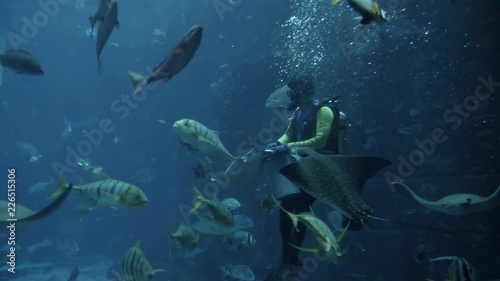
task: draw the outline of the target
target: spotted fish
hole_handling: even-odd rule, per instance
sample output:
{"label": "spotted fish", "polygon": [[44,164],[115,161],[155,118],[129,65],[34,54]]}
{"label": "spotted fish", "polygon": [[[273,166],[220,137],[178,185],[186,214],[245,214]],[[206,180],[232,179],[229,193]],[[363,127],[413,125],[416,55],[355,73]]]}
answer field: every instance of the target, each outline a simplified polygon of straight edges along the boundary
{"label": "spotted fish", "polygon": [[[74,185],[73,188],[74,192],[78,193],[82,198],[91,202],[93,207],[106,206],[111,206],[115,208],[120,206],[135,207],[143,206],[147,204],[148,200],[146,196],[142,190],[136,186],[128,183],[108,178],[107,179],[96,181],[81,185]],[[59,188],[48,198],[50,199],[57,196],[65,190],[67,185],[66,185],[65,180],[60,172],[56,170],[56,175],[59,182]]]}
{"label": "spotted fish", "polygon": [[125,254],[122,260],[121,270],[124,281],[151,281],[156,273],[167,271],[163,269],[153,269],[151,265],[144,254],[140,246],[140,239],[134,247],[129,248]]}
{"label": "spotted fish", "polygon": [[377,217],[372,215],[372,210],[366,203],[361,194],[366,181],[377,173],[381,169],[390,165],[390,161],[380,157],[321,154],[310,148],[300,147],[295,149],[294,156],[298,160],[280,169],[280,173],[307,193],[340,211],[356,223],[367,223],[367,220],[375,220],[420,228],[445,233],[450,235],[461,236],[445,230]]}

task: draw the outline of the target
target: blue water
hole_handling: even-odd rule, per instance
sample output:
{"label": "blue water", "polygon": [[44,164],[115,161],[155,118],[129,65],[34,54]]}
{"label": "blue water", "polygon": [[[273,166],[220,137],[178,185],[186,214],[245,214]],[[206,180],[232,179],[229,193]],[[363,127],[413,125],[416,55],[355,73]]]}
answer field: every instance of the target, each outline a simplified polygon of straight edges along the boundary
{"label": "blue water", "polygon": [[[279,259],[278,211],[269,214],[258,205],[269,194],[267,177],[236,187],[222,188],[218,198],[236,197],[243,206],[235,212],[250,216],[255,224],[250,230],[258,241],[255,246],[237,251],[227,251],[221,236],[201,235],[200,254],[186,258],[178,247],[168,254],[168,232],[175,230],[184,219],[179,209],[192,205],[191,183],[196,183],[193,173],[199,154],[182,150],[171,126],[178,119],[191,118],[218,132],[227,149],[237,156],[241,144],[257,137],[259,148],[282,135],[277,131],[267,137],[259,135],[276,114],[264,107],[267,96],[293,76],[305,73],[314,75],[319,97],[341,96],[341,109],[363,132],[352,126],[350,130],[351,152],[389,158],[394,164],[366,183],[364,196],[376,215],[454,230],[468,231],[469,239],[454,238],[435,233],[377,223],[373,229],[347,235],[345,260],[341,265],[315,264],[307,280],[406,280],[445,279],[448,263],[419,264],[414,261],[414,250],[423,245],[433,257],[455,255],[465,257],[478,271],[478,280],[499,279],[497,244],[500,230],[498,208],[458,218],[427,211],[400,194],[392,192],[383,177],[386,171],[401,177],[422,196],[434,200],[453,193],[472,193],[487,196],[499,185],[498,85],[488,92],[486,86],[481,89],[484,99],[474,99],[476,88],[485,80],[500,81],[497,35],[499,7],[496,1],[378,1],[391,15],[391,26],[372,25],[356,29],[355,13],[344,2],[334,7],[329,1],[234,1],[222,15],[214,7],[214,1],[167,1],[153,0],[119,1],[119,30],[114,30],[101,56],[103,73],[98,73],[95,42],[86,35],[89,26],[88,17],[94,14],[98,1],[59,0],[57,12],[19,47],[32,53],[43,65],[46,74],[40,77],[17,75],[9,69],[4,69],[0,94],[0,169],[15,167],[17,177],[17,203],[39,210],[50,202],[45,199],[55,187],[34,195],[28,192],[29,186],[53,176],[53,163],[65,164],[69,149],[74,151],[84,138],[80,130],[97,130],[95,122],[74,130],[72,136],[63,139],[64,117],[75,123],[82,120],[108,118],[114,127],[84,158],[113,178],[129,182],[136,171],[146,167],[155,171],[156,179],[139,185],[149,198],[148,207],[115,210],[104,208],[82,217],[75,210],[84,202],[73,193],[56,214],[17,233],[17,241],[22,247],[18,264],[52,262],[54,269],[100,261],[119,262],[127,249],[141,238],[144,252],[154,268],[165,268],[169,272],[158,274],[154,280],[221,280],[220,266],[243,264],[250,265],[258,280],[263,280]],[[170,81],[158,85],[124,117],[111,106],[124,106],[120,96],[131,94],[132,84],[126,70],[132,70],[144,74],[159,63],[190,27],[198,24],[204,27],[202,43],[192,61]],[[6,34],[23,34],[25,23],[42,10],[37,2],[8,0],[0,2],[0,25]],[[397,170],[420,147],[415,143],[428,139],[438,127],[447,138],[406,173]],[[80,249],[69,258],[52,248],[43,248],[30,255],[22,251],[46,238],[77,241]],[[77,167],[64,175],[69,183],[99,179],[92,171]],[[18,142],[32,143],[43,157],[33,163],[15,147]],[[407,135],[398,133],[398,129],[420,125],[420,133]],[[462,115],[453,112],[456,104],[470,102]],[[212,171],[224,171],[226,162],[213,163]],[[323,206],[317,202],[317,215],[327,220]],[[314,246],[312,235],[308,235],[304,246]],[[12,41],[7,37],[5,50],[12,49]],[[9,273],[1,272],[2,280],[11,280]],[[165,32],[165,36],[153,35],[155,29]],[[33,273],[20,270],[17,277]],[[6,192],[0,192],[0,199],[6,198]],[[402,213],[413,208],[411,215]],[[99,281],[107,276],[96,275]]]}

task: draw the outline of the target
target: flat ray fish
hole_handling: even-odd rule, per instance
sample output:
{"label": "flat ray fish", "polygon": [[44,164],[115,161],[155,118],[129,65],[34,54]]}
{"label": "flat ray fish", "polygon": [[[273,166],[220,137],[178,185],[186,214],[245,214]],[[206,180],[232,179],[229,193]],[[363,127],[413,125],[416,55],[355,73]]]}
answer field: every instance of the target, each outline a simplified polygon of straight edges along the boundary
{"label": "flat ray fish", "polygon": [[365,156],[329,155],[321,154],[310,148],[301,147],[296,150],[299,160],[284,167],[279,172],[306,192],[333,207],[342,211],[351,218],[360,220],[367,217],[371,216],[372,210],[365,202],[361,195],[363,187],[366,181],[381,169],[391,164],[388,160],[379,157]]}
{"label": "flat ray fish", "polygon": [[167,271],[163,269],[153,269],[151,265],[144,254],[140,246],[140,239],[134,247],[129,248],[123,257],[121,269],[122,269],[122,276],[125,281],[151,281],[156,273]]}
{"label": "flat ray fish", "polygon": [[366,222],[362,219],[370,219],[414,227],[448,234],[459,237],[464,237],[448,231],[427,226],[418,225],[401,221],[391,220],[373,216],[372,210],[366,203],[361,195],[365,182],[383,168],[391,164],[391,162],[383,158],[370,156],[353,156],[343,155],[321,154],[310,148],[300,147],[295,149],[295,153],[294,157],[299,160],[280,169],[280,173],[307,193],[333,207],[352,219],[358,222]]}
{"label": "flat ray fish", "polygon": [[497,207],[500,205],[500,186],[490,195],[486,197],[479,196],[479,195],[463,193],[448,195],[436,201],[428,201],[419,196],[415,193],[406,185],[400,182],[393,182],[392,185],[401,187],[418,203],[424,207],[434,211],[443,213],[454,216],[461,216],[483,211]]}

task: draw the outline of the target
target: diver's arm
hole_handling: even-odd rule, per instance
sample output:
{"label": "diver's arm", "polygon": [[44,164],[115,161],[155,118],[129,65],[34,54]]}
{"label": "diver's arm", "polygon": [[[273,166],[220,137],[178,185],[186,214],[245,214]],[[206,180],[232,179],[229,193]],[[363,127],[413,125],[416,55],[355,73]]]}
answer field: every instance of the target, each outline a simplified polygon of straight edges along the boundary
{"label": "diver's arm", "polygon": [[292,123],[291,121],[288,125],[288,126],[284,135],[280,137],[277,141],[281,144],[285,144],[288,143],[289,139],[291,138],[291,134],[293,130],[291,128]]}
{"label": "diver's arm", "polygon": [[332,110],[327,106],[321,108],[317,114],[316,135],[312,138],[303,141],[293,142],[287,144],[288,148],[295,146],[310,147],[316,149],[320,149],[324,147],[327,143],[334,117]]}

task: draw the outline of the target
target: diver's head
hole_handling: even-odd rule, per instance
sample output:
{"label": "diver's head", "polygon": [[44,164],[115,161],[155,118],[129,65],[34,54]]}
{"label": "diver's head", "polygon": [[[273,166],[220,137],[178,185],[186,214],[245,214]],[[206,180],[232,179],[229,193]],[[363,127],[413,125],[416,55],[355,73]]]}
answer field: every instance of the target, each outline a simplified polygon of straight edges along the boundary
{"label": "diver's head", "polygon": [[290,109],[294,109],[299,106],[312,105],[314,101],[315,90],[314,81],[312,76],[302,75],[304,76],[299,76],[291,79],[287,84],[289,89],[288,94],[290,98]]}

